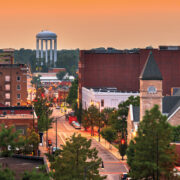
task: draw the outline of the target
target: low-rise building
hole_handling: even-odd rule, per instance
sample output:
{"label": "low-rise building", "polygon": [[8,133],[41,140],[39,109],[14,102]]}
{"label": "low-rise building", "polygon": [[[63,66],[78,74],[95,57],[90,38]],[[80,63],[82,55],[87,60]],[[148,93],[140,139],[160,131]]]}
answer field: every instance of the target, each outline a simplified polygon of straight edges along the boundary
{"label": "low-rise building", "polygon": [[27,128],[33,129],[32,128],[38,129],[37,128],[37,117],[35,112],[33,108],[34,107],[18,106],[7,106],[5,107],[0,107],[0,124],[5,124],[5,128],[7,126],[15,126],[16,131],[17,130],[19,130],[23,133],[21,134],[26,134]]}
{"label": "low-rise building", "polygon": [[93,105],[97,106],[100,110],[103,110],[105,108],[118,108],[118,105],[123,102],[127,100],[130,96],[139,96],[139,93],[137,92],[121,92],[116,89],[118,88],[87,88],[83,87],[82,90],[82,108],[85,109],[86,109],[93,104]]}

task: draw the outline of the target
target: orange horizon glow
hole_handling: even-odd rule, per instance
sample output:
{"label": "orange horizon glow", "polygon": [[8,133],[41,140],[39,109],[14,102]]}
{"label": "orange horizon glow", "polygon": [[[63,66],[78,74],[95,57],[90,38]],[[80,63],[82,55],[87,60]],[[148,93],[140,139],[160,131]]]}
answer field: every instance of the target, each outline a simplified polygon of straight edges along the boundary
{"label": "orange horizon glow", "polygon": [[87,49],[99,47],[112,47],[120,49],[144,47],[152,45],[153,47],[157,47],[159,45],[180,45],[180,25],[179,21],[180,17],[180,0],[151,0],[147,1],[143,0],[25,0],[0,0],[1,4],[0,9],[0,48],[13,48],[17,49],[22,48],[26,48],[35,49],[36,46],[35,35],[42,30],[49,30],[56,33],[58,36],[58,49],[73,49],[78,48],[83,49]]}

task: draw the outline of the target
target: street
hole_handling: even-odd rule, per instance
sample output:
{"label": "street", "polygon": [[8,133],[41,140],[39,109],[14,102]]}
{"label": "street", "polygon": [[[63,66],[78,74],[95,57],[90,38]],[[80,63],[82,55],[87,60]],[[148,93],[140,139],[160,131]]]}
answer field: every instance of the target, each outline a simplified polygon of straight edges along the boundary
{"label": "street", "polygon": [[[101,157],[104,163],[104,169],[100,169],[100,174],[105,175],[107,175],[107,180],[119,180],[119,175],[123,172],[127,172],[127,169],[125,165],[120,161],[112,154],[98,142],[94,139],[92,137],[92,147],[96,147],[99,153],[98,154],[99,157]],[[68,123],[69,122],[65,120],[65,115],[57,120],[57,141],[58,147],[63,144],[65,144],[66,138],[68,138],[75,133],[79,133],[83,136],[88,137],[86,138],[91,138],[90,135],[82,130],[77,130]],[[52,141],[52,145],[55,146],[56,146],[56,123],[53,123],[52,127],[53,128],[48,131],[48,136]],[[53,114],[53,116],[54,118],[62,116],[62,114],[60,114],[60,110],[58,110],[54,109]]]}

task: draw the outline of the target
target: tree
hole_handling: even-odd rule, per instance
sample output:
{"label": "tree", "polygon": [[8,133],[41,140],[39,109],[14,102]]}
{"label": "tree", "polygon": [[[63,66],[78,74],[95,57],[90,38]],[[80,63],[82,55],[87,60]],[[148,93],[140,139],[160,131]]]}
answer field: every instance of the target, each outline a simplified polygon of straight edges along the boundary
{"label": "tree", "polygon": [[71,180],[69,179],[76,180],[84,180],[84,173],[86,173],[86,175],[87,179],[100,180],[102,180],[106,178],[99,175],[99,171],[98,169],[102,161],[98,156],[98,151],[94,148],[90,148],[91,146],[91,140],[87,140],[86,138],[81,136],[80,134],[76,136],[75,134],[71,136],[63,147],[62,151],[58,157],[57,155],[55,162],[53,163],[52,164],[51,168],[54,173],[53,178],[56,180],[60,180],[58,179],[65,180]]}
{"label": "tree", "polygon": [[139,96],[135,97],[134,96],[130,96],[127,101],[124,102],[118,105],[118,109],[114,111],[115,112],[111,114],[109,120],[110,118],[110,123],[112,127],[113,128],[117,131],[118,135],[119,141],[123,138],[127,139],[126,138],[127,132],[127,117],[130,103],[131,104],[135,106],[139,106],[140,100],[139,101]]}
{"label": "tree", "polygon": [[36,179],[41,180],[50,180],[49,173],[48,175],[44,167],[40,167],[40,169],[39,170],[33,169],[31,172],[27,171],[24,172],[22,180],[38,180]]}
{"label": "tree", "polygon": [[172,126],[172,141],[175,142],[180,141],[180,126]]}
{"label": "tree", "polygon": [[66,73],[65,71],[61,71],[56,74],[56,75],[59,80],[62,80]]}
{"label": "tree", "polygon": [[18,143],[19,131],[14,131],[14,126],[8,127],[6,128],[4,124],[1,125],[0,138],[0,147],[1,155],[4,156],[10,156],[16,148],[18,145]]}
{"label": "tree", "polygon": [[72,83],[72,85],[69,91],[69,93],[67,99],[67,103],[69,103],[73,108],[73,104],[77,104],[77,100],[78,88],[78,78],[76,78]]}
{"label": "tree", "polygon": [[99,118],[100,114],[99,110],[96,106],[92,105],[88,108],[87,113],[87,119],[85,119],[89,122],[86,122],[90,125],[91,129],[91,136],[94,136],[94,128],[97,124],[98,127],[99,123]]}
{"label": "tree", "polygon": [[27,144],[25,145],[31,148],[29,148],[32,153],[33,150],[34,153],[32,154],[36,154],[36,152],[37,152],[40,140],[39,134],[34,131],[36,130],[32,129],[27,129],[26,142]]}
{"label": "tree", "polygon": [[[115,130],[113,128],[109,127],[106,127],[102,129],[101,132],[102,137],[107,140],[110,144],[117,138],[117,134]],[[109,147],[110,149],[110,146]]]}
{"label": "tree", "polygon": [[101,113],[104,117],[104,123],[106,126],[109,125],[109,120],[111,115],[114,111],[114,108],[104,108]]}
{"label": "tree", "polygon": [[38,131],[40,132],[47,131],[50,127],[51,129],[51,125],[53,120],[51,117],[52,113],[52,111],[48,105],[48,101],[46,97],[45,99],[44,93],[44,89],[39,88],[36,93],[36,97],[33,103],[34,103],[34,105],[35,111],[38,117]]}
{"label": "tree", "polygon": [[14,180],[14,175],[15,173],[8,168],[6,167],[4,168],[3,169],[1,165],[0,168],[0,179],[3,180]]}
{"label": "tree", "polygon": [[128,164],[130,168],[130,176],[134,179],[159,179],[162,177],[168,177],[172,171],[174,167],[176,160],[176,156],[174,146],[170,145],[171,141],[171,137],[172,129],[167,121],[167,117],[162,115],[159,110],[158,105],[155,105],[150,111],[146,111],[145,115],[139,125],[138,129],[137,136],[134,140],[134,143],[130,143],[127,154],[128,160]]}

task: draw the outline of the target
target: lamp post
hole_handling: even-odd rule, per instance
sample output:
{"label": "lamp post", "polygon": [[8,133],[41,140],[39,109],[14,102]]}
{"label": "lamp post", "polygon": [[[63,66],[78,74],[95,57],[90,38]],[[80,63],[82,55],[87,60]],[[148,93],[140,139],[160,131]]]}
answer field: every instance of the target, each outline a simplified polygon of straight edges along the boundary
{"label": "lamp post", "polygon": [[[84,180],[86,180],[87,176],[87,170],[93,166],[95,164],[91,164],[93,165],[87,166],[84,168]],[[104,168],[104,164],[102,160],[101,167],[103,170]]]}

